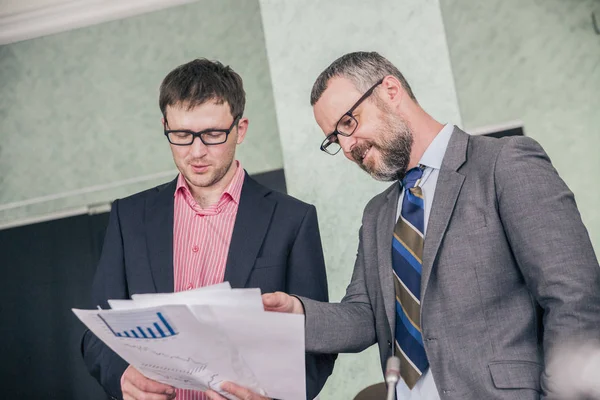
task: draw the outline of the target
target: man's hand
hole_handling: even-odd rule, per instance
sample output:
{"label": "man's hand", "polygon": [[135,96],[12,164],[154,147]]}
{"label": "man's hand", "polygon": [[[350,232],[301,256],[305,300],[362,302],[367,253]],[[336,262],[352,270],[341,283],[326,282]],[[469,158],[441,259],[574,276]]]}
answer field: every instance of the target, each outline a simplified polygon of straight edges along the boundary
{"label": "man's hand", "polygon": [[286,313],[300,314],[304,314],[304,310],[303,306],[301,302],[298,298],[294,297],[282,292],[276,292],[274,293],[268,293],[262,295],[262,299],[265,311],[281,312]]}
{"label": "man's hand", "polygon": [[141,374],[137,369],[130,365],[125,371],[121,378],[121,387],[124,400],[136,400],[140,399],[147,400],[171,400],[175,398],[175,389],[173,387],[150,379]]}
{"label": "man's hand", "polygon": [[[257,394],[253,392],[246,388],[242,387],[230,382],[225,382],[221,385],[221,389],[231,394],[235,395],[238,399],[243,400],[271,400],[271,399]],[[211,390],[204,392],[210,400],[228,400],[219,394]]]}

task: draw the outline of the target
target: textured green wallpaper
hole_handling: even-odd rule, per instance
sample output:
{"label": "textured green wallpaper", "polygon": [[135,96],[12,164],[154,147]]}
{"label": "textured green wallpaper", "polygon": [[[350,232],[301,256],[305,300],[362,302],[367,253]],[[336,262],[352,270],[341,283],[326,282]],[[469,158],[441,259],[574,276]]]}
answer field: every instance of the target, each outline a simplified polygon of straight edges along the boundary
{"label": "textured green wallpaper", "polygon": [[600,248],[600,184],[597,177],[600,172],[600,37],[595,34],[592,26],[591,13],[599,4],[597,0],[491,0],[475,2],[470,0],[441,0],[441,4],[460,108],[464,123],[467,129],[521,119],[524,123],[525,133],[540,142],[550,156],[555,167],[574,193],[584,222],[588,229],[597,254]]}
{"label": "textured green wallpaper", "polygon": [[6,210],[6,204],[168,171],[175,171],[168,145],[162,134],[158,104],[158,87],[163,77],[174,67],[197,57],[216,59],[232,66],[244,79],[250,128],[247,139],[238,149],[238,156],[247,170],[252,173],[281,168],[283,165],[258,1],[202,0],[200,2],[0,47],[0,224],[25,217],[108,201],[169,180],[165,176],[150,181]]}

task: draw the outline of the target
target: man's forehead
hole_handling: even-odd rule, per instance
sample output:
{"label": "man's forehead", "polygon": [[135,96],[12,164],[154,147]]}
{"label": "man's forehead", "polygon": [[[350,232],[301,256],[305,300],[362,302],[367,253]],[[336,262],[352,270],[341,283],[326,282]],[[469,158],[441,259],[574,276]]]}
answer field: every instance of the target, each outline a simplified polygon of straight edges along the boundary
{"label": "man's forehead", "polygon": [[361,94],[350,80],[340,77],[334,77],[328,81],[327,88],[323,93],[321,97],[314,106],[314,112],[318,123],[323,127],[333,127],[342,115],[348,111],[356,101],[360,98]]}
{"label": "man's forehead", "polygon": [[223,128],[227,124],[231,123],[232,118],[228,104],[226,102],[220,104],[211,100],[197,105],[186,103],[178,103],[172,106],[170,104],[166,109],[166,118],[171,129],[188,129],[197,131],[210,128]]}
{"label": "man's forehead", "polygon": [[172,104],[167,105],[166,110],[176,110],[185,112],[189,112],[194,111],[198,109],[217,110],[221,111],[221,109],[226,112],[229,108],[229,104],[225,100],[217,98],[209,98],[205,100],[200,102],[196,101],[185,100],[176,102]]}

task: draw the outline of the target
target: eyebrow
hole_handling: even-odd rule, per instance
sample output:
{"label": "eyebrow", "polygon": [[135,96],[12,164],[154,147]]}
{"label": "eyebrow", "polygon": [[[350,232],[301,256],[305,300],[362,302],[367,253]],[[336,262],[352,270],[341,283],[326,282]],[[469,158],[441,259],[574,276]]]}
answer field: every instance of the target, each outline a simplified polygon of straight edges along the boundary
{"label": "eyebrow", "polygon": [[384,77],[380,79],[361,95],[347,111],[338,118],[334,126],[334,130],[330,132],[327,136],[334,134],[336,132],[337,126],[344,116],[349,115],[353,115],[353,112],[362,105],[367,98],[372,94],[376,87],[383,83]]}

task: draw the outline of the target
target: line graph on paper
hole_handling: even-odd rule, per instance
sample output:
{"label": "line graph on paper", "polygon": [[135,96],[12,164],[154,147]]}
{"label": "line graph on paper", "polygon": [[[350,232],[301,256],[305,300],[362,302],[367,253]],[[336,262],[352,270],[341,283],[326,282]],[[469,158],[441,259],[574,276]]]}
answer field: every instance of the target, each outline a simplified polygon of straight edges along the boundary
{"label": "line graph on paper", "polygon": [[[140,370],[149,377],[160,381],[164,380],[165,383],[174,384],[179,383],[183,385],[176,385],[176,386],[189,389],[205,391],[210,389],[215,390],[219,390],[220,385],[223,381],[219,374],[206,369],[202,370],[187,370],[144,363],[140,366]],[[159,376],[162,380],[158,379]]]}
{"label": "line graph on paper", "polygon": [[116,337],[124,338],[147,339],[161,339],[177,335],[179,332],[167,316],[161,312],[151,311],[141,311],[134,314],[128,313],[121,313],[97,315]]}
{"label": "line graph on paper", "polygon": [[173,360],[178,360],[198,366],[191,372],[196,372],[201,371],[205,369],[207,365],[205,362],[197,361],[190,357],[184,357],[173,355],[168,354],[163,352],[159,352],[147,347],[143,346],[129,344],[125,343],[124,346],[137,350],[141,353],[150,353],[157,356]]}

